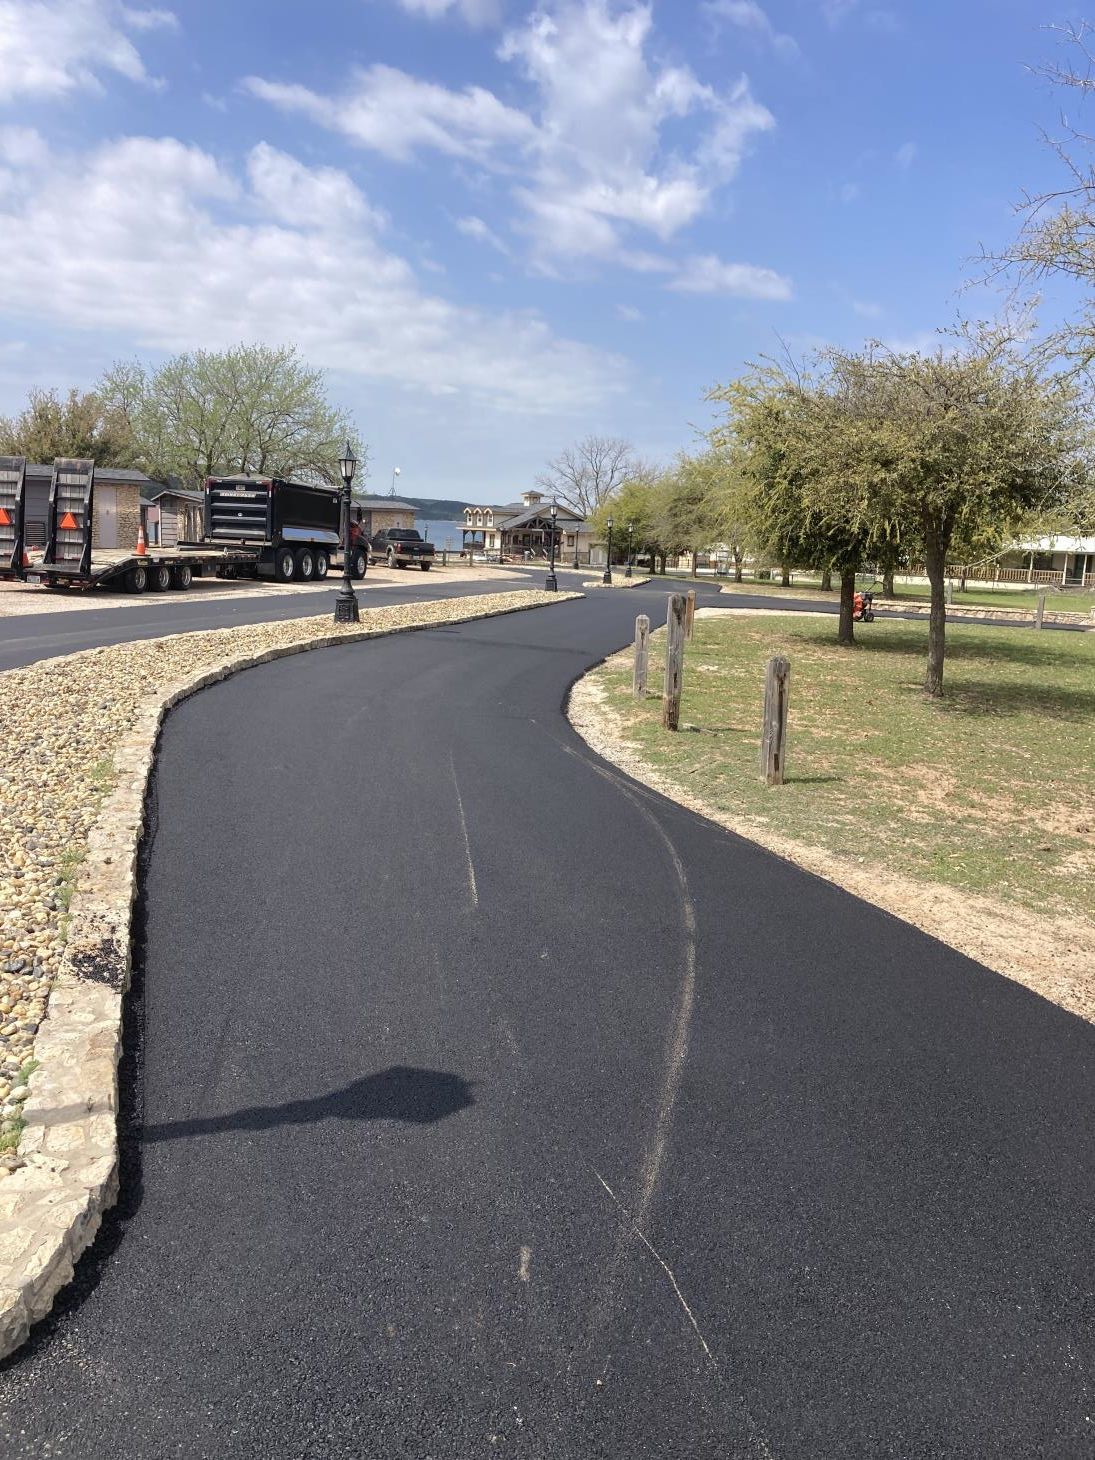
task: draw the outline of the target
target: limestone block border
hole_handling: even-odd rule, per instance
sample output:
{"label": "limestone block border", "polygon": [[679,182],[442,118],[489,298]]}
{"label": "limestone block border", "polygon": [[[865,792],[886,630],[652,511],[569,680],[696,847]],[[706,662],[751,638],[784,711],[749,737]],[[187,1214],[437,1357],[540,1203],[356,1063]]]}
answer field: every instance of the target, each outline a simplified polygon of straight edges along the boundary
{"label": "limestone block border", "polygon": [[236,655],[176,683],[166,694],[147,703],[114,751],[116,782],[91,830],[62,961],[33,1050],[40,1067],[33,1073],[24,1109],[26,1124],[18,1149],[25,1162],[0,1184],[0,1360],[24,1343],[33,1325],[47,1315],[59,1290],[71,1280],[77,1260],[95,1238],[104,1215],[118,1195],[118,1066],[122,1051],[123,1006],[132,971],[131,929],[148,785],[165,717],[177,703],[241,670],[298,653],[454,623],[506,615],[581,598],[583,594],[562,592],[541,603],[501,604],[495,609],[462,616],[454,604],[454,616],[431,622],[346,630]]}

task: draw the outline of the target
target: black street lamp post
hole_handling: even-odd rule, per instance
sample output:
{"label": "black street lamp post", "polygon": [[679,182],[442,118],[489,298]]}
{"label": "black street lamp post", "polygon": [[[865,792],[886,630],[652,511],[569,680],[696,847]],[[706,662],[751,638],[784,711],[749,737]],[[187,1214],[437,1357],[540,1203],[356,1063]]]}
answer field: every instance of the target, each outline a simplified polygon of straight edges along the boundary
{"label": "black street lamp post", "polygon": [[602,579],[602,586],[611,586],[613,582],[611,568],[613,517],[607,518],[607,549],[606,564]]}
{"label": "black street lamp post", "polygon": [[629,521],[627,529],[627,559],[625,573],[625,579],[631,579],[632,575],[632,545],[633,523]]}
{"label": "black street lamp post", "polygon": [[344,517],[343,522],[343,581],[335,603],[334,622],[339,623],[355,623],[360,621],[359,605],[353,587],[350,574],[351,548],[351,511],[352,505],[351,486],[357,462],[351,446],[347,440],[344,454],[339,461],[339,467],[343,482]]}
{"label": "black street lamp post", "polygon": [[552,501],[550,509],[551,525],[550,566],[545,583],[545,591],[557,591],[558,585],[555,570],[556,532],[556,522],[558,509],[556,502]]}

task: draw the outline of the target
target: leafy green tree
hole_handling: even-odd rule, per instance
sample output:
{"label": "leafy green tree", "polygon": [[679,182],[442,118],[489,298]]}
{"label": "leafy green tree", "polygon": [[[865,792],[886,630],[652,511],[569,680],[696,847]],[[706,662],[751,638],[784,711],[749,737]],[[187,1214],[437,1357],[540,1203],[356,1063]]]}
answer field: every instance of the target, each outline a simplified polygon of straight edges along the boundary
{"label": "leafy green tree", "polygon": [[626,544],[628,523],[632,525],[632,548],[635,556],[649,555],[655,572],[660,558],[663,575],[668,550],[658,535],[662,502],[665,491],[664,474],[653,464],[634,462],[628,478],[593,510],[589,519],[599,537],[607,539],[607,519],[612,516],[614,546]]}
{"label": "leafy green tree", "polygon": [[63,399],[55,389],[30,391],[27,405],[16,417],[0,419],[0,454],[22,456],[33,462],[50,464],[58,457],[89,459],[99,465],[130,466],[135,460],[135,448],[126,417],[97,392],[81,392],[72,388]]}
{"label": "leafy green tree", "polygon": [[328,400],[324,374],[301,361],[294,347],[240,346],[227,351],[183,353],[151,372],[137,362],[116,364],[100,384],[100,395],[126,421],[143,467],[151,475],[197,485],[205,476],[246,472],[340,482],[337,463],[344,443],[355,435],[350,417]]}
{"label": "leafy green tree", "polygon": [[719,444],[738,453],[742,471],[752,482],[750,511],[758,549],[785,567],[820,568],[840,574],[841,588],[838,643],[854,644],[854,601],[856,572],[896,535],[896,525],[886,515],[879,489],[892,467],[893,447],[886,434],[862,418],[862,409],[847,381],[829,366],[817,378],[795,368],[769,362],[749,375],[711,392],[711,398],[727,405],[727,417],[714,433]]}

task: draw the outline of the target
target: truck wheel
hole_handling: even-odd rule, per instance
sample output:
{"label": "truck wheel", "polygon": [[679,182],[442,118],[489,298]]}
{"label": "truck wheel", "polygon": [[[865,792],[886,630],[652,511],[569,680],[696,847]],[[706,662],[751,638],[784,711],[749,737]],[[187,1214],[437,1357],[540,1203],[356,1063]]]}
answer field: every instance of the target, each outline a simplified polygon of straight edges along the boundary
{"label": "truck wheel", "polygon": [[148,575],[145,566],[138,563],[127,571],[124,578],[124,582],[126,591],[133,594],[140,594],[145,592],[148,584]]}
{"label": "truck wheel", "polygon": [[149,587],[154,591],[167,591],[171,585],[171,568],[167,563],[153,566],[149,578]]}
{"label": "truck wheel", "polygon": [[401,566],[396,559],[395,553],[391,550],[389,550],[387,556],[387,565],[389,569],[394,569]]}
{"label": "truck wheel", "polygon": [[310,548],[303,547],[296,550],[295,563],[296,577],[303,582],[311,581],[314,576],[315,566],[314,554]]}
{"label": "truck wheel", "polygon": [[421,562],[420,567],[423,572],[429,571],[432,565],[431,563],[427,562]]}
{"label": "truck wheel", "polygon": [[367,569],[367,555],[363,549],[358,548],[351,551],[350,564],[350,575],[352,579],[360,580],[365,578]]}
{"label": "truck wheel", "polygon": [[193,575],[191,565],[187,564],[178,564],[173,568],[171,583],[173,590],[186,591],[191,585]]}
{"label": "truck wheel", "polygon": [[274,575],[277,581],[287,583],[295,579],[297,570],[295,557],[291,548],[284,546],[277,549],[274,560]]}
{"label": "truck wheel", "polygon": [[326,552],[322,550],[317,550],[315,554],[314,571],[314,575],[316,579],[321,581],[328,576],[330,563]]}

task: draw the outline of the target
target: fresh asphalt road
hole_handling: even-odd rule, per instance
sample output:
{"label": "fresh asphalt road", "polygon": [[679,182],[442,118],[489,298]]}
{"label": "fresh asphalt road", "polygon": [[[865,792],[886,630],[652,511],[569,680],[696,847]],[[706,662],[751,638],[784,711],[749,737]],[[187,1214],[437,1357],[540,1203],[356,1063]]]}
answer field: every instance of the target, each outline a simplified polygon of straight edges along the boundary
{"label": "fresh asphalt road", "polygon": [[538,1460],[749,1457],[1085,1456],[1095,1453],[1092,1110],[1095,1029],[902,924],[626,780],[587,750],[559,711],[569,681],[629,637],[636,598],[626,593],[275,661],[204,691],[172,712],[163,735],[145,880],[144,955],[130,1010],[123,1199],[59,1310],[0,1374],[0,1454],[15,1457],[534,1457]]}

